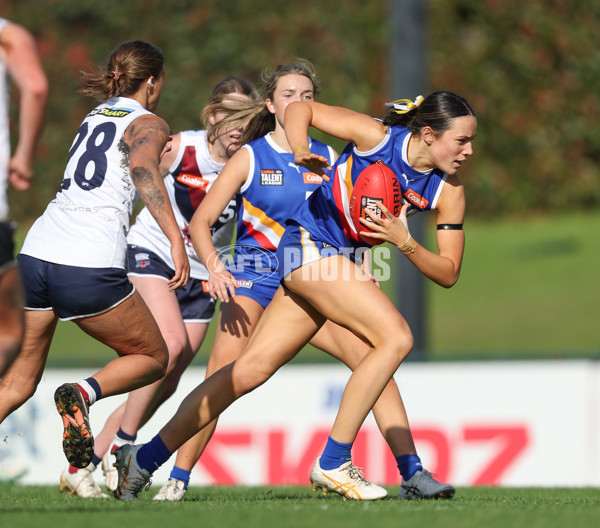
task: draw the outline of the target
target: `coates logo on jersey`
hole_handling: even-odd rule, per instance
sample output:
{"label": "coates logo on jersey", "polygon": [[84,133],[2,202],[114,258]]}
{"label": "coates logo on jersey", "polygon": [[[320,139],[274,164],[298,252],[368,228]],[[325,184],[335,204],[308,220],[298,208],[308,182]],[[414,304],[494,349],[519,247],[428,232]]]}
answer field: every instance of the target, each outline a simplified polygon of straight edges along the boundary
{"label": "coates logo on jersey", "polygon": [[206,191],[209,184],[209,181],[200,176],[196,176],[191,174],[181,172],[177,177],[177,181],[189,187],[192,187]]}
{"label": "coates logo on jersey", "polygon": [[283,171],[279,169],[260,169],[260,186],[283,186]]}
{"label": "coates logo on jersey", "polygon": [[409,202],[421,209],[425,209],[429,202],[423,197],[414,191],[409,188],[403,195]]}
{"label": "coates logo on jersey", "polygon": [[304,183],[307,184],[320,184],[323,182],[323,178],[319,175],[315,173],[311,172],[304,172],[303,175]]}

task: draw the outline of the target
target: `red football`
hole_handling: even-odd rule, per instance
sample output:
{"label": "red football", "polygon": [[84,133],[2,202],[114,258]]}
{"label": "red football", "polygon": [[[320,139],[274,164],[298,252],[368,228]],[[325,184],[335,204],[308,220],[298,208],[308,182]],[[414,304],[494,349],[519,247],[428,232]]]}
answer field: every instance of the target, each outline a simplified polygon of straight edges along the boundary
{"label": "red football", "polygon": [[377,162],[367,167],[361,172],[356,181],[351,194],[349,206],[351,218],[357,231],[357,235],[359,239],[371,245],[380,244],[384,241],[358,234],[361,231],[370,231],[368,227],[360,223],[360,217],[370,221],[365,212],[367,208],[379,216],[385,218],[382,212],[375,204],[378,200],[395,216],[399,215],[401,207],[401,191],[399,182],[393,171],[379,159]]}

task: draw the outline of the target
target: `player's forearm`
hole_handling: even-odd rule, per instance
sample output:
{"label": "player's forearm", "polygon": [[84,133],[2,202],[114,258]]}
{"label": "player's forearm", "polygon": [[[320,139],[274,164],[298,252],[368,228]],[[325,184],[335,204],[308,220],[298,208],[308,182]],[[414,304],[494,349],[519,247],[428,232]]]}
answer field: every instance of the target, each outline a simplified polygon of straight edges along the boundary
{"label": "player's forearm", "polygon": [[164,233],[172,244],[176,244],[182,241],[181,233],[178,226],[162,179],[156,170],[152,171],[148,167],[142,166],[132,166],[131,171],[132,180],[140,197]]}
{"label": "player's forearm", "polygon": [[312,108],[308,103],[294,102],[286,107],[284,120],[285,126],[285,132],[292,151],[294,154],[310,152],[308,140],[308,129],[310,125],[312,117]]}
{"label": "player's forearm", "polygon": [[212,234],[210,228],[210,223],[207,218],[198,216],[198,210],[189,225],[189,231],[193,246],[200,260],[210,272],[214,272],[222,271],[224,267],[216,251],[212,238]]}
{"label": "player's forearm", "polygon": [[15,149],[15,155],[27,160],[32,161],[34,156],[36,146],[42,130],[45,116],[47,100],[47,91],[41,90],[34,91],[34,90],[22,93],[20,97],[19,126],[18,142]]}
{"label": "player's forearm", "polygon": [[457,281],[459,277],[461,265],[450,258],[430,251],[424,247],[417,243],[413,252],[405,255],[415,266],[422,273],[434,282],[446,288],[452,287]]}

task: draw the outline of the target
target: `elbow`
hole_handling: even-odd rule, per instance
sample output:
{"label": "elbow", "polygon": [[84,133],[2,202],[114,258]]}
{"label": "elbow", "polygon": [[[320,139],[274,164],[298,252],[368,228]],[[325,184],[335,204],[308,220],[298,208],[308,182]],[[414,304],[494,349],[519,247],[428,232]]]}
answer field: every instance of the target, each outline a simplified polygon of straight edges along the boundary
{"label": "elbow", "polygon": [[46,100],[49,95],[49,84],[47,79],[44,77],[39,79],[33,88],[33,92],[37,98]]}
{"label": "elbow", "polygon": [[453,280],[455,281],[451,281],[443,282],[439,283],[441,286],[447,289],[449,289],[455,285],[457,280]]}
{"label": "elbow", "polygon": [[449,289],[454,286],[457,282],[460,274],[458,272],[449,277],[445,277],[442,281],[438,282],[441,286],[447,289]]}
{"label": "elbow", "polygon": [[46,83],[45,85],[41,85],[36,88],[35,92],[35,96],[38,101],[45,106],[46,106],[49,96],[49,87]]}
{"label": "elbow", "polygon": [[33,99],[45,103],[49,96],[49,85],[48,81],[45,76],[41,76],[34,79],[33,78],[23,87],[23,91],[27,91]]}

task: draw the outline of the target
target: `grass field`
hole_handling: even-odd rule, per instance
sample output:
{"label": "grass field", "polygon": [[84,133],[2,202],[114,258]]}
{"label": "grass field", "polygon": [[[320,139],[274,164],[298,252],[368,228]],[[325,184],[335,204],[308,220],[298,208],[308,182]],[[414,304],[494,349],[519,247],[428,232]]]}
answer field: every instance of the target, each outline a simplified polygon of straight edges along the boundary
{"label": "grass field", "polygon": [[[436,360],[600,357],[600,334],[594,317],[600,285],[597,269],[600,258],[600,212],[562,214],[557,216],[507,219],[488,221],[468,220],[465,225],[467,242],[461,278],[453,288],[447,290],[430,282],[426,282],[428,359]],[[83,366],[104,364],[114,353],[86,336],[73,323],[60,323],[51,349],[49,366]],[[308,347],[297,359],[303,361],[325,361],[327,356]],[[213,328],[196,358],[196,363],[206,363],[212,342]],[[431,226],[426,229],[429,237],[425,244],[434,248],[435,229]],[[394,296],[394,285],[391,281],[381,286]]]}
{"label": "grass field", "polygon": [[564,357],[600,357],[600,332],[595,321],[600,283],[597,270],[600,259],[600,213],[578,214],[568,213],[553,217],[531,218],[465,223],[467,242],[461,278],[455,287],[449,290],[437,287],[428,288],[432,356],[436,359],[503,357],[511,358]]}
{"label": "grass field", "polygon": [[155,488],[142,494],[138,503],[125,503],[110,499],[87,500],[60,493],[57,487],[17,487],[0,483],[0,518],[3,526],[12,528],[29,527],[39,528],[76,525],[90,528],[112,526],[141,526],[145,528],[184,527],[220,528],[227,527],[261,528],[272,526],[291,528],[316,526],[349,528],[371,526],[398,526],[404,528],[442,527],[457,528],[506,528],[510,527],[545,528],[584,527],[596,525],[600,516],[600,495],[597,489],[483,488],[460,488],[452,501],[399,501],[394,498],[398,489],[389,489],[391,498],[377,502],[362,502],[344,501],[337,495],[322,496],[312,492],[309,487],[242,488],[234,487],[191,488],[183,502],[175,503],[152,502]]}

